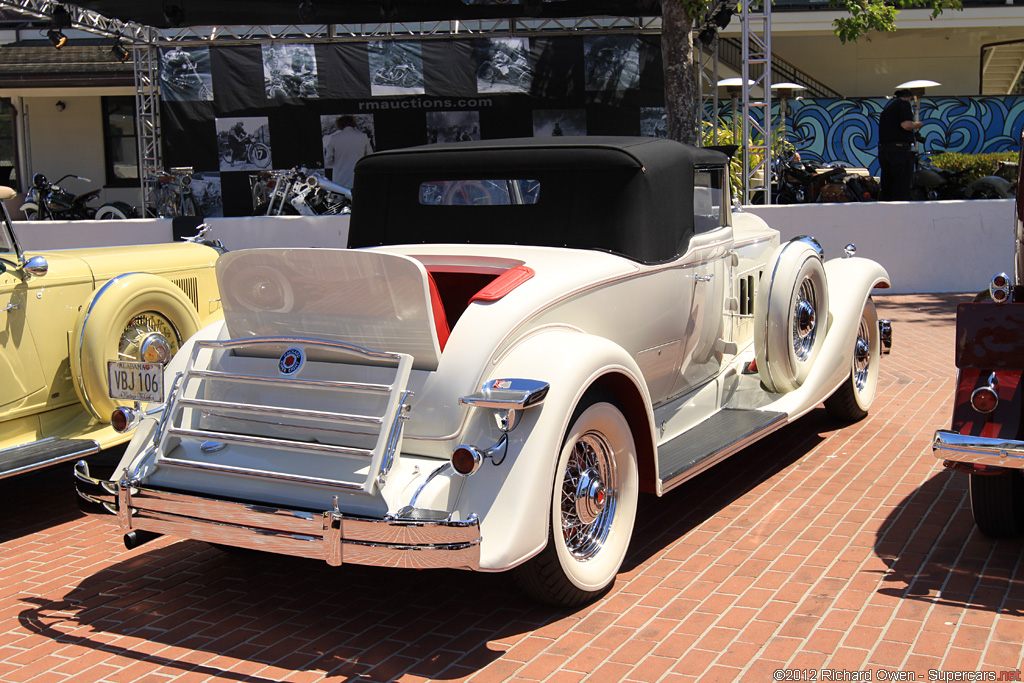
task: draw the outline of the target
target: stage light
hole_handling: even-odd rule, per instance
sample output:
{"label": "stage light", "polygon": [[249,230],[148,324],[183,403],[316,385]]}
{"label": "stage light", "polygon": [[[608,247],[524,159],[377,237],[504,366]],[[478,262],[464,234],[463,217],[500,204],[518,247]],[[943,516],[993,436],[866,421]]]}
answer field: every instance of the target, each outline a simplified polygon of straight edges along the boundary
{"label": "stage light", "polygon": [[123,63],[127,61],[131,54],[124,46],[121,42],[120,38],[116,37],[110,51],[119,62]]}
{"label": "stage light", "polygon": [[298,15],[300,23],[306,24],[315,22],[317,13],[313,0],[299,0],[298,5]]}
{"label": "stage light", "polygon": [[719,29],[725,29],[730,22],[734,14],[734,10],[727,6],[723,6],[716,14],[714,20]]}
{"label": "stage light", "polygon": [[520,3],[525,14],[530,17],[539,17],[543,12],[543,0],[520,0]]}
{"label": "stage light", "polygon": [[381,0],[381,16],[383,20],[389,22],[393,20],[397,13],[397,7],[396,0]]}
{"label": "stage light", "polygon": [[48,38],[55,48],[59,50],[67,42],[67,38],[60,30],[54,29],[49,29],[46,34]]}
{"label": "stage light", "polygon": [[182,3],[178,0],[164,0],[163,7],[163,13],[165,20],[170,26],[176,27],[183,26],[185,19],[185,15]]}
{"label": "stage light", "polygon": [[51,17],[50,28],[56,29],[71,28],[72,24],[71,16],[67,8],[63,5],[55,5],[53,9]]}

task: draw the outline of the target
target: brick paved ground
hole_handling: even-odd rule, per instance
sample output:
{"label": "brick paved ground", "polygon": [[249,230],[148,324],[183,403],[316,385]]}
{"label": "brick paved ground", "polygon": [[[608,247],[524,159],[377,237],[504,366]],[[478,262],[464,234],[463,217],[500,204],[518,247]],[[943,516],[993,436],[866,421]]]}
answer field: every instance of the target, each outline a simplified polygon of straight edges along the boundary
{"label": "brick paved ground", "polygon": [[418,681],[427,680],[770,681],[776,668],[804,671],[802,680],[865,677],[886,681],[886,672],[905,671],[929,681],[927,671],[1015,671],[1021,666],[1024,635],[1024,593],[1020,585],[1021,541],[987,541],[972,527],[964,476],[943,472],[928,448],[931,432],[949,424],[952,387],[953,306],[962,296],[897,296],[880,298],[880,312],[895,322],[895,349],[884,361],[879,400],[871,417],[853,426],[836,426],[820,409],[661,499],[643,499],[633,545],[613,592],[592,606],[575,612],[539,607],[523,599],[504,575],[328,567],[316,562],[288,558],[227,555],[202,543],[161,539],[128,553],[108,523],[77,514],[68,466],[0,483],[0,680],[7,681]]}

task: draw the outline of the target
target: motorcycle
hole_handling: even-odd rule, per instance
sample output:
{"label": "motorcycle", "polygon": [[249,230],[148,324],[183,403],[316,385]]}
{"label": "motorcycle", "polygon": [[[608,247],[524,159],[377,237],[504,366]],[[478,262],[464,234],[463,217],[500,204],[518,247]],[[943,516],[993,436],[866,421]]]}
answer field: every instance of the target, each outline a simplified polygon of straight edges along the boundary
{"label": "motorcycle", "polygon": [[331,215],[351,213],[351,190],[313,173],[305,167],[296,167],[288,171],[277,173],[265,183],[270,188],[269,199],[256,205],[253,215]]}
{"label": "motorcycle", "polygon": [[26,195],[26,201],[20,208],[26,220],[86,220],[125,219],[138,217],[138,212],[136,208],[122,201],[108,201],[97,208],[87,204],[97,198],[101,190],[97,189],[78,195],[66,191],[57,184],[69,178],[90,182],[89,179],[72,174],[66,174],[55,183],[50,183],[44,174],[38,173],[33,176],[32,185]]}
{"label": "motorcycle", "polygon": [[242,152],[236,159],[234,148],[230,143],[226,144],[223,153],[226,162],[230,165],[237,161],[250,163],[259,168],[265,168],[270,165],[271,159],[271,155],[269,146],[256,140],[252,136],[248,136],[239,143],[245,147]]}
{"label": "motorcycle", "polygon": [[985,176],[965,184],[964,179],[967,171],[956,171],[939,168],[931,162],[929,153],[912,152],[915,160],[915,169],[911,191],[911,200],[918,201],[935,200],[1010,198],[1014,196],[1013,183],[996,175]]}
{"label": "motorcycle", "polygon": [[416,85],[418,78],[415,70],[411,64],[403,63],[397,63],[381,67],[376,70],[372,78],[372,85],[382,85],[406,87],[412,87]]}
{"label": "motorcycle", "polygon": [[875,201],[878,195],[878,183],[871,176],[853,171],[840,162],[821,166],[802,161],[798,153],[794,151],[779,156],[772,164],[773,182],[773,199],[775,204],[788,204],[822,202],[842,202]]}
{"label": "motorcycle", "polygon": [[477,72],[477,77],[479,81],[492,84],[497,83],[502,83],[523,88],[529,88],[532,80],[532,75],[528,67],[518,61],[513,61],[509,59],[500,59],[496,58],[482,63]]}

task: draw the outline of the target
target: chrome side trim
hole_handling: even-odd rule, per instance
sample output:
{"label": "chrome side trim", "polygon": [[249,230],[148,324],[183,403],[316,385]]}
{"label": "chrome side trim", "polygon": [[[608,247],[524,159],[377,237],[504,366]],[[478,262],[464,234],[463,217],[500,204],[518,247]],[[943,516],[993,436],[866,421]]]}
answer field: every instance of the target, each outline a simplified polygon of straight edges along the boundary
{"label": "chrome side trim", "polygon": [[932,443],[933,455],[939,459],[947,459],[966,463],[1011,468],[1024,469],[1024,442],[1015,440],[966,435],[949,430],[937,430],[934,434]]}

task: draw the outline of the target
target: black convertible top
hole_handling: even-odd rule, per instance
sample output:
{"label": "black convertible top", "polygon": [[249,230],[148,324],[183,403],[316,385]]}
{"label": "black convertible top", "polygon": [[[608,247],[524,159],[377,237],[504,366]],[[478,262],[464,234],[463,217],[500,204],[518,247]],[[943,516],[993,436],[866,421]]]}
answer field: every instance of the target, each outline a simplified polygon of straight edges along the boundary
{"label": "black convertible top", "polygon": [[[512,244],[607,250],[645,264],[671,261],[685,251],[694,232],[693,183],[695,166],[723,166],[728,162],[725,154],[664,139],[641,137],[547,137],[447,143],[380,152],[366,156],[356,165],[349,244],[352,248],[397,244],[442,243]],[[536,203],[512,205],[458,206],[422,204],[420,190],[422,183],[465,179],[492,180],[517,179],[538,181],[540,188]]]}

